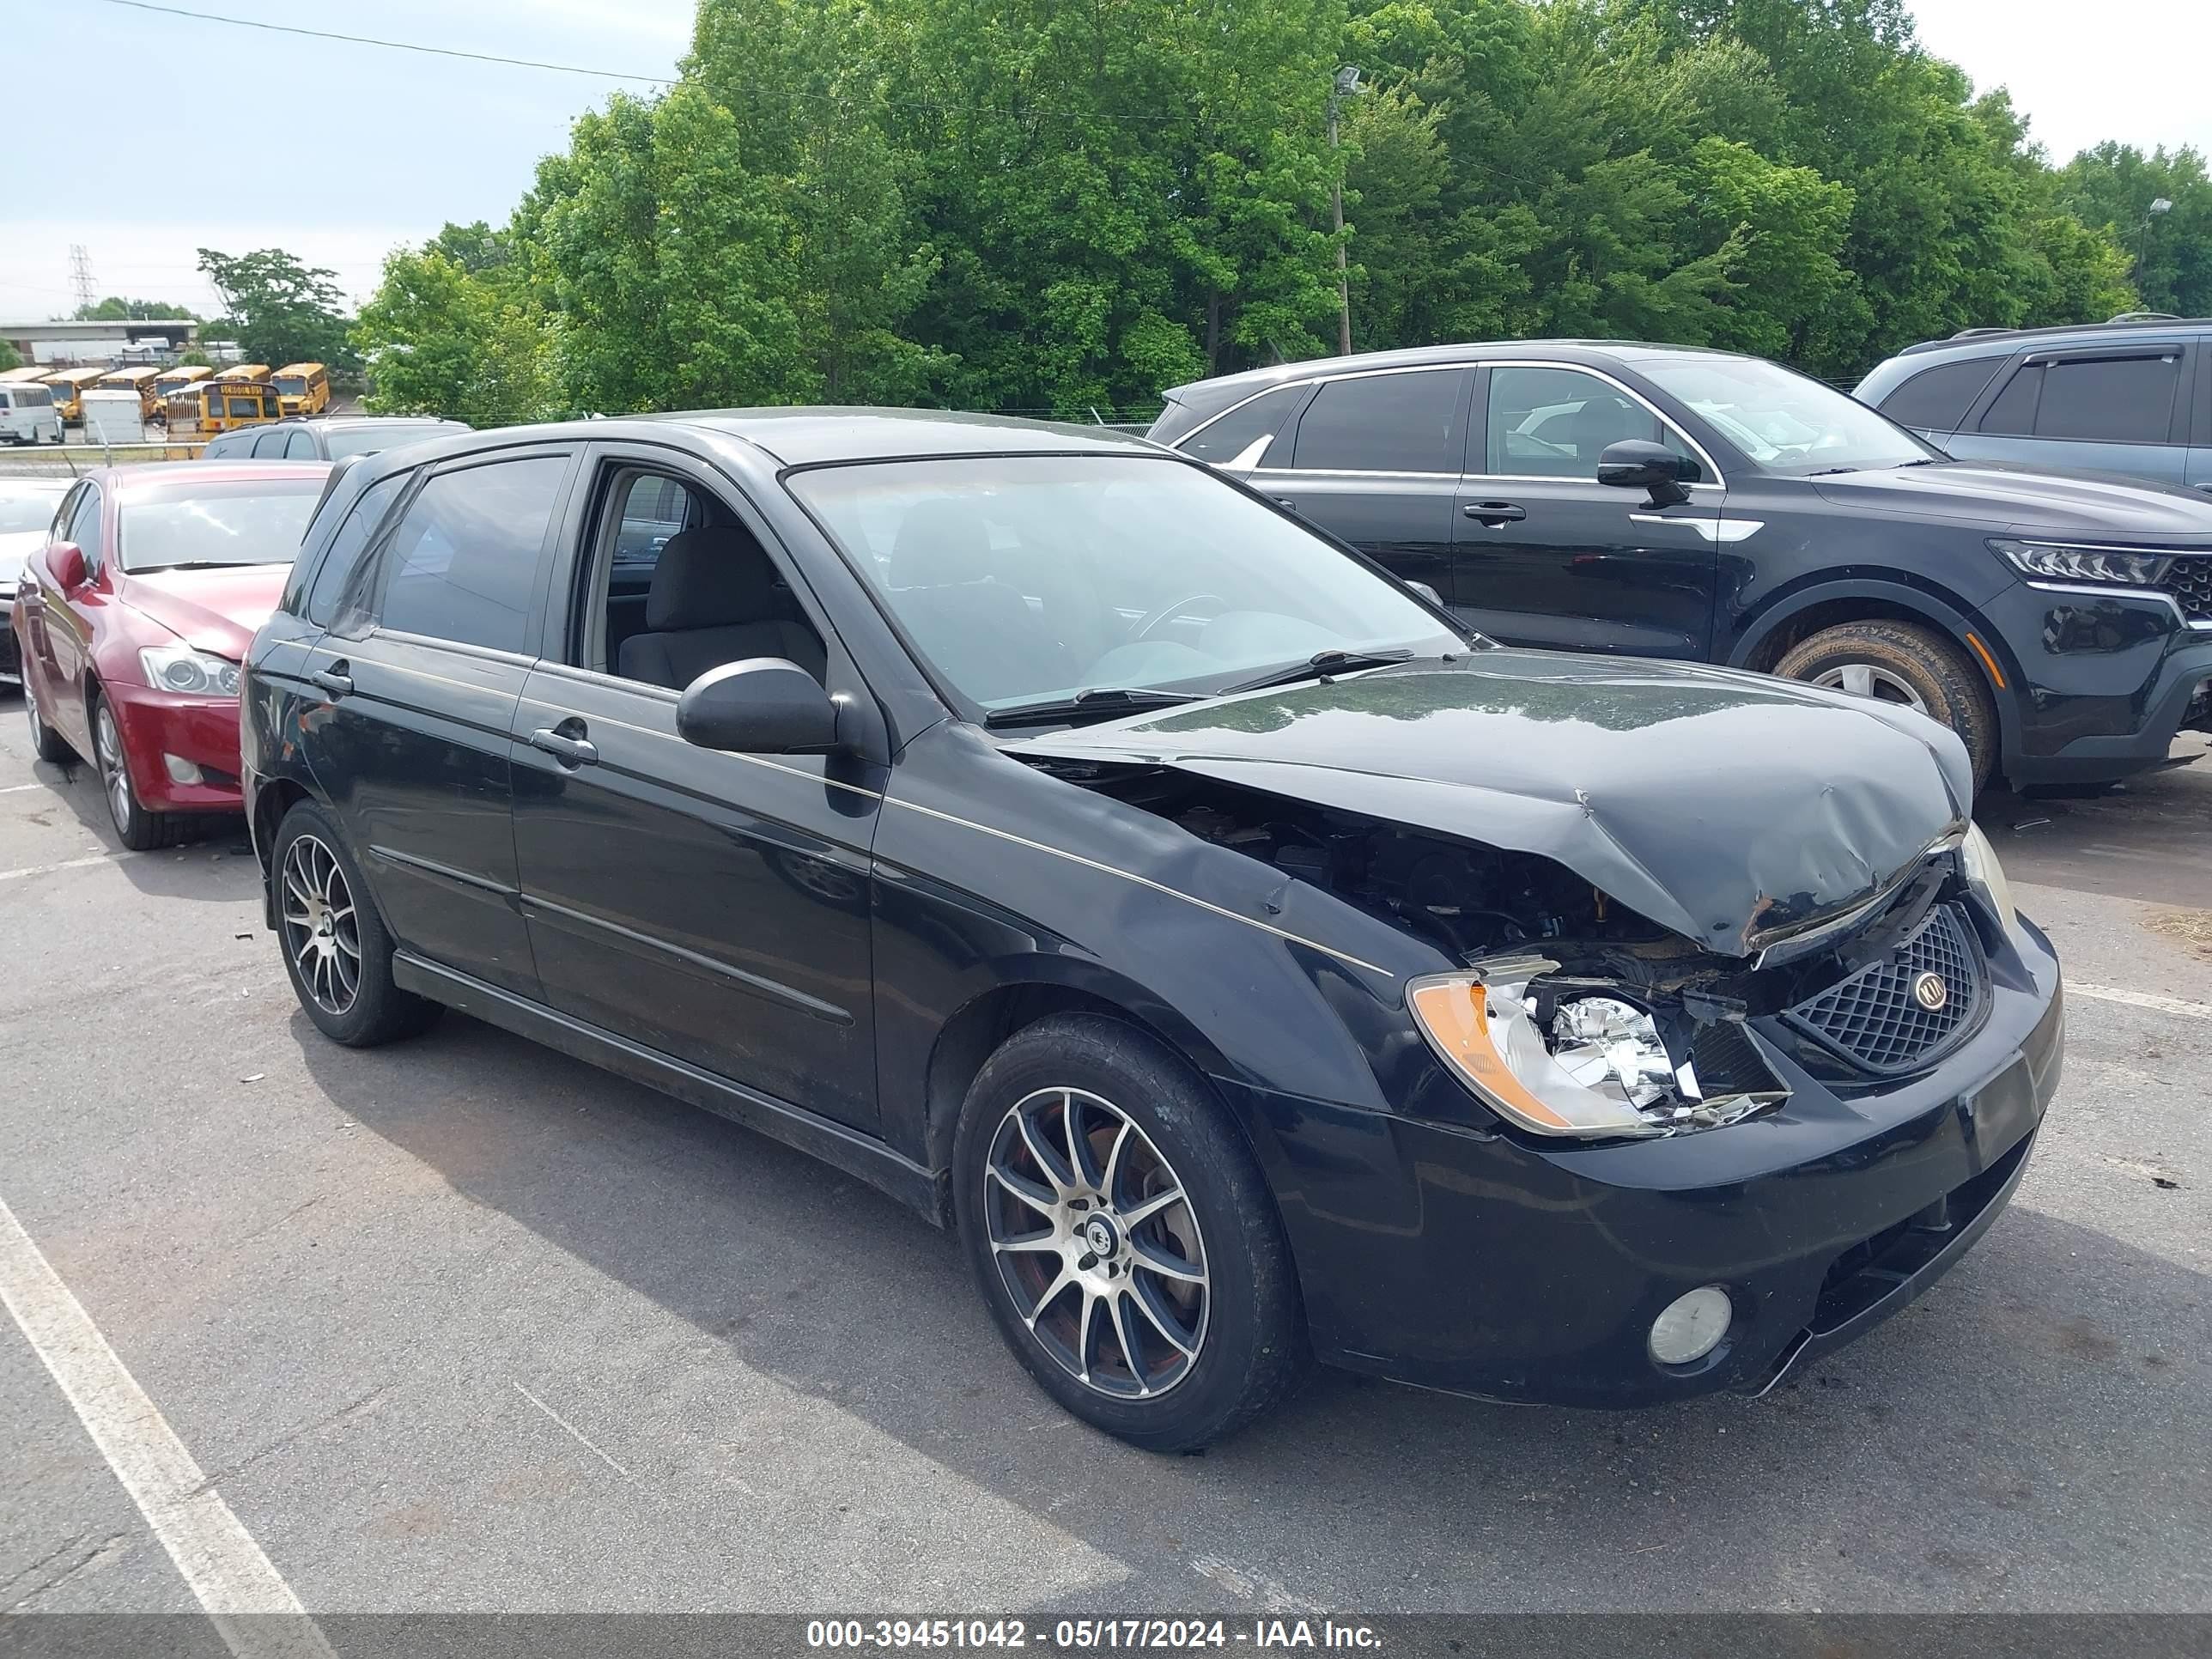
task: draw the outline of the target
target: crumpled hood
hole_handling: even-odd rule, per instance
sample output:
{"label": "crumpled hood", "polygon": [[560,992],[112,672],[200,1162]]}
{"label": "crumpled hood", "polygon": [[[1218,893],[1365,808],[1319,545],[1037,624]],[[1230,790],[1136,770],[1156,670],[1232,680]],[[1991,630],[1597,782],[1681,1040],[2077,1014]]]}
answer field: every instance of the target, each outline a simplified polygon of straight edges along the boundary
{"label": "crumpled hood", "polygon": [[1748,956],[1787,933],[1865,901],[1890,884],[1967,817],[1972,773],[1962,743],[1947,728],[1907,709],[1753,675],[1694,665],[1499,649],[1196,704],[1009,744],[1010,753],[1169,766],[1231,783],[1557,860],[1648,918],[1722,952]]}
{"label": "crumpled hood", "polygon": [[1856,511],[1950,520],[1982,526],[1993,532],[2071,535],[2099,539],[2212,540],[2212,499],[2197,491],[2118,475],[2042,470],[2033,466],[1985,461],[1956,461],[1817,477],[1811,482],[1824,498]]}
{"label": "crumpled hood", "polygon": [[195,569],[159,570],[127,574],[118,597],[131,607],[167,628],[195,647],[240,661],[255,633],[276,607],[291,568],[286,562]]}

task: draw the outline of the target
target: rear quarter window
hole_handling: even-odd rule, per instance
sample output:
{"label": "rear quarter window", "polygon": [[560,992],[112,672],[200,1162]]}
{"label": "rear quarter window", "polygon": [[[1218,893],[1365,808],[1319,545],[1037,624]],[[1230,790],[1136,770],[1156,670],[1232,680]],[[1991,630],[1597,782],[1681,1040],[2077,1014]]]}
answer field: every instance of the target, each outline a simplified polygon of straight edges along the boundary
{"label": "rear quarter window", "polygon": [[2006,360],[2002,356],[1986,356],[1933,366],[1910,375],[1878,404],[1879,411],[1899,424],[1923,430],[1948,433],[1956,430]]}

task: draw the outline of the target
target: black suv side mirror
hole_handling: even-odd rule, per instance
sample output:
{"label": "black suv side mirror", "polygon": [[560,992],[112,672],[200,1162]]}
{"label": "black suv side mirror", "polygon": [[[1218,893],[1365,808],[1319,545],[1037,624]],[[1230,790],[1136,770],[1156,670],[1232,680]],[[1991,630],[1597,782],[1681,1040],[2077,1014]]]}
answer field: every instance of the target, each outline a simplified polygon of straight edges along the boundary
{"label": "black suv side mirror", "polygon": [[715,668],[695,679],[681,694],[677,710],[677,731],[684,740],[702,748],[750,754],[801,754],[830,752],[840,746],[838,708],[820,684],[802,668],[788,659],[763,657],[740,660]]}
{"label": "black suv side mirror", "polygon": [[1682,483],[1698,476],[1697,464],[1653,441],[1633,440],[1613,442],[1602,451],[1597,465],[1597,482],[1607,486],[1647,489],[1654,504],[1677,505],[1689,499]]}

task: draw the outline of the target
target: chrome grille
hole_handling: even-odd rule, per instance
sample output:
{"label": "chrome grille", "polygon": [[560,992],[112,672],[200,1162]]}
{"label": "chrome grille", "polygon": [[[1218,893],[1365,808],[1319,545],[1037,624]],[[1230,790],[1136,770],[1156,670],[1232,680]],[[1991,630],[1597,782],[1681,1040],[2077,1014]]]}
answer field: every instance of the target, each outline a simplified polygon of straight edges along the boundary
{"label": "chrome grille", "polygon": [[2159,585],[2172,594],[2188,621],[2201,623],[2212,622],[2212,555],[2176,556]]}
{"label": "chrome grille", "polygon": [[[1871,1073],[1887,1073],[1908,1069],[1931,1058],[1966,1029],[1978,1011],[1983,994],[1984,963],[1970,923],[1954,903],[1935,907],[1917,929],[1885,957],[1790,1010],[1787,1019]],[[1938,976],[1946,989],[1942,1004],[1931,1010],[1916,996],[1916,986],[1927,973]]]}

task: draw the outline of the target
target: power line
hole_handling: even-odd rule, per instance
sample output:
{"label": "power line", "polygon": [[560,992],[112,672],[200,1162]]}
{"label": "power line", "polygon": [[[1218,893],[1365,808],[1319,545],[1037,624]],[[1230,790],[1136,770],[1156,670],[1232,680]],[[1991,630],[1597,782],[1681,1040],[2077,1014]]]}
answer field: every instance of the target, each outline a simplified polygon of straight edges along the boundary
{"label": "power line", "polygon": [[363,45],[458,58],[662,86],[675,85],[673,77],[655,77],[419,44],[349,34],[150,3],[146,0],[104,0],[109,3],[151,13],[345,43]]}

